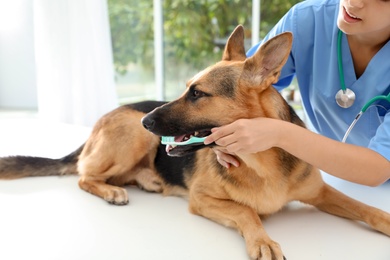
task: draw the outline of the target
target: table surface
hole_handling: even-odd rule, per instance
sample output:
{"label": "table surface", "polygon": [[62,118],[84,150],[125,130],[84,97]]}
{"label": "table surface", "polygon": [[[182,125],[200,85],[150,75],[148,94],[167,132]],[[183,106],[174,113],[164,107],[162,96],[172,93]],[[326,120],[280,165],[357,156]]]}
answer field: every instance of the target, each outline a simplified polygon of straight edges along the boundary
{"label": "table surface", "polygon": [[[78,176],[38,177],[7,181],[0,181],[0,206],[1,210],[0,225],[0,259],[9,260],[35,259],[44,260],[64,259],[68,260],[89,259],[97,260],[114,259],[148,260],[153,259],[195,259],[226,260],[248,259],[243,238],[237,232],[206,219],[189,213],[186,200],[175,197],[164,197],[159,194],[147,193],[132,187],[128,187],[130,203],[125,206],[110,205],[102,200],[79,189],[77,184]],[[323,213],[312,207],[294,202],[264,221],[264,225],[270,237],[281,245],[285,255],[289,260],[324,259],[363,259],[390,260],[390,238],[369,229],[365,225]],[[86,140],[91,130],[90,128],[41,121],[37,119],[1,119],[0,124],[0,156],[15,155],[19,154],[57,158],[70,153]],[[371,205],[390,212],[390,181],[377,188],[372,188],[346,182],[324,174],[324,179],[334,187],[354,198]]]}

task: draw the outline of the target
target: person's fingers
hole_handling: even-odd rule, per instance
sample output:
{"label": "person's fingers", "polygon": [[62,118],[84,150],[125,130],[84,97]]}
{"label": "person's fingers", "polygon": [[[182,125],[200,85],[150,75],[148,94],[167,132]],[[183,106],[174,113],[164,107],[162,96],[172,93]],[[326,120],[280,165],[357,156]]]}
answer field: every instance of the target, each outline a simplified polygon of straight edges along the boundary
{"label": "person's fingers", "polygon": [[212,143],[219,139],[221,136],[221,134],[216,131],[220,128],[215,128],[211,129],[211,134],[207,136],[205,140],[204,139],[204,144],[207,145]]}
{"label": "person's fingers", "polygon": [[207,137],[204,142],[205,145],[209,144],[213,142],[219,146],[225,147],[231,144],[236,142],[235,138],[234,131],[235,130],[231,129],[230,125],[229,125],[218,128],[217,130],[213,129],[212,134]]}
{"label": "person's fingers", "polygon": [[217,159],[220,164],[225,167],[228,168],[231,166],[229,165],[235,165],[233,166],[238,167],[239,165],[239,161],[232,155],[216,150],[214,150],[217,156]]}
{"label": "person's fingers", "polygon": [[211,134],[207,137],[206,138],[204,142],[205,145],[215,142],[216,142],[222,138],[231,135],[234,131],[233,127],[232,129],[232,124],[231,124],[211,129]]}
{"label": "person's fingers", "polygon": [[236,142],[232,143],[231,143],[225,146],[225,149],[226,153],[231,154],[235,154],[239,152],[240,152],[241,148],[241,146]]}
{"label": "person's fingers", "polygon": [[218,156],[217,155],[217,160],[222,166],[226,168],[230,168],[230,164],[227,162],[223,160]]}

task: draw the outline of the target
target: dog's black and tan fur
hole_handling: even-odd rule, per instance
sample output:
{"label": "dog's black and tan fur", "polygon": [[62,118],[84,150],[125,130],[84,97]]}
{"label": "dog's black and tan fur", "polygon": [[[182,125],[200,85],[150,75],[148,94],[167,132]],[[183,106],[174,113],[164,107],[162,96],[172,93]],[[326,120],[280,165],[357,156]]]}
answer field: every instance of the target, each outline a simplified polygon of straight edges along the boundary
{"label": "dog's black and tan fur", "polygon": [[254,259],[284,259],[279,245],[270,239],[262,226],[261,217],[275,213],[292,200],[297,200],[314,206],[323,211],[342,217],[365,222],[372,228],[390,236],[390,214],[363,204],[344,195],[324,183],[317,169],[280,149],[274,148],[254,154],[237,154],[241,167],[224,168],[217,162],[215,154],[209,146],[199,145],[170,147],[166,148],[161,145],[159,136],[182,136],[192,134],[207,135],[212,127],[221,126],[242,118],[268,117],[288,121],[304,127],[301,121],[271,84],[277,81],[281,69],[289,54],[293,36],[289,33],[280,34],[266,43],[250,58],[246,59],[243,42],[243,28],[239,25],[230,37],[221,61],[199,73],[188,82],[186,91],[176,100],[167,104],[159,102],[144,102],[120,107],[101,118],[95,126],[91,135],[84,145],[72,154],[58,160],[28,157],[9,157],[0,159],[0,178],[9,179],[30,176],[38,176],[68,174],[80,174],[79,184],[81,188],[114,204],[128,204],[127,192],[122,186],[135,183],[145,190],[186,197],[189,201],[189,209],[192,213],[197,214],[238,230],[245,239],[249,256]]}

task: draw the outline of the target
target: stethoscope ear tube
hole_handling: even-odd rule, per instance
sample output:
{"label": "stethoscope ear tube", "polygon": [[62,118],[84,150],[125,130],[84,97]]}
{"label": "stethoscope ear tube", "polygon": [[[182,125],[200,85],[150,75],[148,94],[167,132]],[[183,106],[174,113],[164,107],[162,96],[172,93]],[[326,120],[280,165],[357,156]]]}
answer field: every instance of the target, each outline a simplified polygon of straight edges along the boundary
{"label": "stethoscope ear tube", "polygon": [[342,140],[343,143],[345,143],[350,133],[357,122],[366,110],[375,102],[379,100],[385,100],[390,103],[390,92],[387,96],[383,95],[380,95],[375,97],[371,99],[363,106],[362,110],[358,113],[353,121],[347,130]]}
{"label": "stethoscope ear tube", "polygon": [[345,143],[350,133],[364,112],[362,111],[360,111],[356,116],[352,123],[351,124],[348,128],[342,140],[343,143]]}

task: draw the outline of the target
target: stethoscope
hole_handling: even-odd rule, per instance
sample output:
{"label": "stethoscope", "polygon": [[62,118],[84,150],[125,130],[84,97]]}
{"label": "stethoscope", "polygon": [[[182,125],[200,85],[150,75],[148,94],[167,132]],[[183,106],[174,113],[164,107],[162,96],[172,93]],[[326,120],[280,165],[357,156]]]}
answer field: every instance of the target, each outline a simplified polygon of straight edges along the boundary
{"label": "stethoscope", "polygon": [[[341,53],[342,34],[343,34],[341,30],[338,31],[337,48],[337,56],[339,76],[340,78],[341,89],[336,93],[335,98],[338,105],[343,108],[348,108],[352,106],[356,98],[355,93],[350,89],[346,87],[345,83],[343,67],[342,62],[342,51]],[[347,130],[341,142],[345,142],[353,128],[357,122],[366,110],[375,102],[379,100],[385,100],[390,103],[390,92],[387,96],[383,95],[378,95],[371,99],[362,107],[361,111],[357,114],[355,118]]]}

